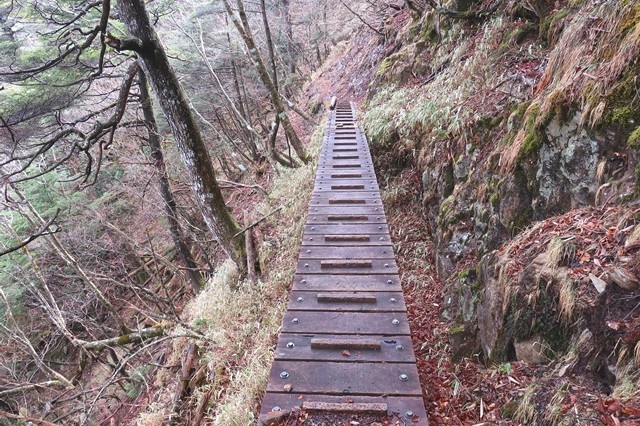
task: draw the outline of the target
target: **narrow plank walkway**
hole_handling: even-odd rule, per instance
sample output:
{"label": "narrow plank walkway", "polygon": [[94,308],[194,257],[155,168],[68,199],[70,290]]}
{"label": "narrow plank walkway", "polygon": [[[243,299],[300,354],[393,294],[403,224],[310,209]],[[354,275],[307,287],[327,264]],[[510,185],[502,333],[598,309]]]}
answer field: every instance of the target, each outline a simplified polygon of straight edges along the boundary
{"label": "narrow plank walkway", "polygon": [[262,404],[262,415],[301,406],[307,412],[319,411],[385,413],[401,425],[428,425],[412,347],[405,305],[390,237],[366,138],[355,122],[353,105],[339,104],[330,115],[322,150],[289,304],[279,338],[266,392]]}

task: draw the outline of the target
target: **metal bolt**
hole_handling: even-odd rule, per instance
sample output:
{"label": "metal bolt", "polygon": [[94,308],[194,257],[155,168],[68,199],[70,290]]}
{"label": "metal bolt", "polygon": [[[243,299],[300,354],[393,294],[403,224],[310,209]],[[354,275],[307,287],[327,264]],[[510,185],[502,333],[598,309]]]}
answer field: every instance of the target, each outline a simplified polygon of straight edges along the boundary
{"label": "metal bolt", "polygon": [[403,345],[399,344],[395,346],[396,350],[400,351],[404,350],[404,349]]}
{"label": "metal bolt", "polygon": [[411,411],[407,411],[405,414],[406,417],[408,418],[412,418],[414,417],[414,413]]}
{"label": "metal bolt", "polygon": [[386,263],[384,265],[385,268],[388,268],[390,265]]}
{"label": "metal bolt", "polygon": [[281,409],[282,408],[278,406],[274,406],[271,411],[274,412],[280,411]]}
{"label": "metal bolt", "polygon": [[299,323],[299,319],[297,318],[293,318],[292,321],[292,323],[296,324]]}
{"label": "metal bolt", "polygon": [[380,237],[379,240],[382,241],[384,240],[384,237]]}
{"label": "metal bolt", "polygon": [[395,303],[398,301],[394,298],[390,298],[389,300],[391,303]]}
{"label": "metal bolt", "polygon": [[383,250],[383,254],[386,254],[387,252],[387,250]]}
{"label": "metal bolt", "polygon": [[309,238],[310,242],[311,241],[315,240],[313,238]]}
{"label": "metal bolt", "polygon": [[288,372],[284,371],[282,372],[281,372],[279,376],[280,376],[281,379],[286,379],[290,376]]}
{"label": "metal bolt", "polygon": [[302,279],[301,282],[302,284],[306,284],[309,282],[305,279]]}
{"label": "metal bolt", "polygon": [[381,220],[380,219],[379,215],[378,217],[376,217],[377,220]]}
{"label": "metal bolt", "polygon": [[305,268],[309,268],[310,265],[307,263],[305,263],[304,266]]}
{"label": "metal bolt", "polygon": [[297,300],[297,302],[303,302],[304,300],[304,298],[302,297],[298,297]]}
{"label": "metal bolt", "polygon": [[286,345],[287,348],[294,348],[295,346],[296,345],[292,342],[288,342]]}
{"label": "metal bolt", "polygon": [[[399,377],[399,379],[402,381],[408,381],[408,379],[409,379],[407,375],[403,373],[403,375],[402,373]],[[282,374],[281,375],[282,377]]]}
{"label": "metal bolt", "polygon": [[319,210],[316,208],[313,210],[317,212]]}
{"label": "metal bolt", "polygon": [[311,230],[315,230],[315,227],[313,226],[312,225]]}
{"label": "metal bolt", "polygon": [[392,322],[393,325],[399,325],[400,323],[401,322],[397,319],[393,319]]}
{"label": "metal bolt", "polygon": [[307,255],[308,254],[311,253],[311,250],[306,250]]}
{"label": "metal bolt", "polygon": [[393,284],[393,281],[391,280],[387,280],[387,284]]}

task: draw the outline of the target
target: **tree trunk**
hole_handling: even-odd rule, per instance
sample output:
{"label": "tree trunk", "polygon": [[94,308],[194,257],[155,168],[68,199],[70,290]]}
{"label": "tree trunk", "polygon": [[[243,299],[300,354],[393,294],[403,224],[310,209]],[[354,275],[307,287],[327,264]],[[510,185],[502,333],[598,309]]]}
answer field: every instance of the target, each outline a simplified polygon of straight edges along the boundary
{"label": "tree trunk", "polygon": [[234,13],[228,0],[223,0],[225,8],[236,28],[241,36],[252,59],[261,80],[270,95],[272,103],[281,120],[283,128],[299,158],[305,163],[309,162],[309,157],[287,116],[285,108],[279,93],[271,77],[256,45],[252,34],[242,0],[237,0],[236,2],[240,18],[240,23]]}
{"label": "tree trunk", "polygon": [[195,294],[199,292],[201,288],[203,280],[192,254],[184,240],[183,233],[177,218],[177,209],[176,202],[170,187],[163,155],[161,148],[157,124],[153,111],[152,101],[148,91],[146,75],[140,70],[138,74],[138,81],[140,93],[140,102],[143,110],[144,122],[148,132],[148,143],[151,151],[150,155],[153,160],[153,164],[159,175],[159,183],[161,196],[164,202],[163,207],[168,224],[170,233],[180,259],[187,271],[187,275]]}
{"label": "tree trunk", "polygon": [[224,250],[243,272],[246,260],[243,240],[234,237],[240,228],[227,209],[218,184],[210,157],[199,129],[189,107],[189,104],[157,35],[151,24],[145,6],[144,0],[130,0],[118,2],[120,17],[130,34],[131,38],[117,41],[115,47],[119,50],[132,50],[136,52],[141,65],[157,97],[170,126],[187,172],[198,204],[208,228]]}

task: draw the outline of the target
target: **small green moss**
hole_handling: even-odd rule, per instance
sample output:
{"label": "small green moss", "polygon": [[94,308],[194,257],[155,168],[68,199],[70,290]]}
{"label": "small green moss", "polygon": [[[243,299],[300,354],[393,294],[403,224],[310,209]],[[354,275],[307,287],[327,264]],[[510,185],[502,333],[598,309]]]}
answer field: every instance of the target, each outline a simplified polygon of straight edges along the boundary
{"label": "small green moss", "polygon": [[513,400],[502,405],[501,409],[500,410],[502,417],[506,419],[513,419],[517,410],[519,405],[517,401]]}
{"label": "small green moss", "polygon": [[632,123],[640,123],[640,106],[637,100],[638,94],[636,83],[638,77],[638,73],[635,66],[631,66],[629,72],[616,84],[611,89],[606,97],[606,108],[599,126],[616,125],[625,127]]}
{"label": "small green moss", "polygon": [[461,334],[465,332],[465,328],[463,324],[458,324],[454,326],[453,326],[449,329],[448,334],[451,335]]}
{"label": "small green moss", "polygon": [[563,21],[569,14],[572,8],[568,7],[560,10],[555,13],[551,14],[541,21],[539,32],[540,36],[544,38],[552,45],[557,39],[559,34],[565,25]]}
{"label": "small green moss", "polygon": [[376,72],[377,77],[378,76],[382,76],[391,68],[393,61],[392,59],[393,55],[387,57],[382,60]]}
{"label": "small green moss", "polygon": [[637,150],[640,149],[640,126],[638,126],[630,135],[628,139],[627,144],[629,148],[632,148]]}
{"label": "small green moss", "polygon": [[525,136],[520,154],[520,159],[530,158],[530,157],[538,153],[544,142],[538,131],[533,130]]}
{"label": "small green moss", "polygon": [[498,193],[496,192],[495,192],[491,195],[490,199],[490,203],[491,205],[494,209],[498,209],[500,204],[500,198]]}

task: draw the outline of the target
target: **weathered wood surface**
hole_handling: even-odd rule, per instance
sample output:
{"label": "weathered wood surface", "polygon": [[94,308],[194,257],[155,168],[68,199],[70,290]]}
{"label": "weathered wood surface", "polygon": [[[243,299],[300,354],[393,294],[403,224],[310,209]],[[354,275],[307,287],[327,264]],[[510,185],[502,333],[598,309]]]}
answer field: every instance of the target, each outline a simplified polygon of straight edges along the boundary
{"label": "weathered wood surface", "polygon": [[366,138],[354,122],[354,113],[349,105],[338,104],[330,116],[305,226],[290,300],[276,348],[275,356],[261,410],[262,416],[303,408],[307,413],[328,412],[389,414],[397,424],[424,426],[428,424],[422,396],[398,270]]}

